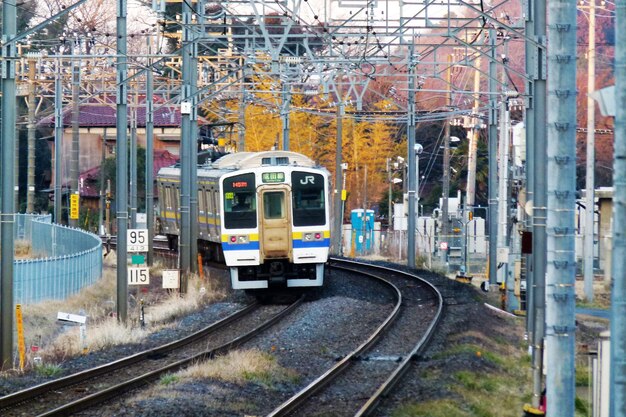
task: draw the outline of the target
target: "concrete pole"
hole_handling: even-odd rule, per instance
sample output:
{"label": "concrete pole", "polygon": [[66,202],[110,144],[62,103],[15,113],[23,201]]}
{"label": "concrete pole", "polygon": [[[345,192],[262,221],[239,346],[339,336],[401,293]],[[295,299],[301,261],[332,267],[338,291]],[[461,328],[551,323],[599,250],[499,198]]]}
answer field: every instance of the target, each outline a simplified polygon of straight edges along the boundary
{"label": "concrete pole", "polygon": [[415,137],[415,71],[417,62],[414,56],[414,46],[412,42],[410,49],[408,60],[408,86],[407,125],[408,147],[407,154],[409,163],[408,170],[408,188],[407,192],[408,206],[408,212],[407,235],[408,239],[407,256],[407,264],[409,268],[415,268],[416,264],[415,238],[416,226],[416,206],[415,202],[416,186],[415,176],[416,168]]}
{"label": "concrete pole", "polygon": [[[1,364],[0,369],[4,370],[9,369],[12,365],[13,333],[13,297],[14,225],[15,220],[14,213],[14,189],[15,181],[14,177],[16,132],[15,134],[16,117],[15,113],[16,103],[15,69],[16,55],[15,44],[2,45],[1,75],[2,105],[1,111],[2,119],[0,144],[1,150],[1,189],[0,216],[2,221],[0,225],[0,234],[3,238],[0,252],[1,256],[0,263],[1,278],[0,283],[0,350]],[[3,40],[13,38],[16,34],[16,0],[3,0],[2,35]]]}
{"label": "concrete pole", "polygon": [[575,0],[554,0],[549,3],[548,22],[548,38],[550,42],[548,50],[547,140],[547,235],[546,303],[547,403],[550,407],[549,416],[554,417],[570,417],[574,415],[575,381],[575,277],[576,267],[574,246],[575,242],[575,198],[576,156],[575,152],[576,132],[576,16],[577,12]]}
{"label": "concrete pole", "polygon": [[62,178],[61,176],[62,172],[61,168],[63,140],[63,111],[62,107],[63,91],[62,85],[61,62],[58,58],[56,62],[55,81],[54,114],[55,125],[54,134],[55,149],[53,162],[54,164],[54,221],[58,224],[62,224]]}
{"label": "concrete pole", "polygon": [[489,154],[488,169],[489,174],[488,181],[488,188],[489,192],[488,201],[489,210],[488,214],[489,246],[489,281],[490,287],[497,287],[497,178],[497,142],[498,138],[497,115],[497,102],[495,93],[497,88],[496,77],[496,33],[495,29],[489,29],[490,52],[489,69],[489,91],[492,93],[489,98],[489,117],[488,156]]}
{"label": "concrete pole", "polygon": [[[80,110],[80,59],[74,58],[75,55],[80,54],[80,46],[78,36],[72,40],[72,47],[71,51],[73,56],[72,61],[72,137],[70,157],[70,188],[68,196],[72,194],[79,194],[79,156],[80,128],[79,124]],[[72,227],[78,227],[78,219],[70,219],[68,224]]]}
{"label": "concrete pole", "polygon": [[[182,2],[182,46],[181,50],[182,58],[181,114],[181,143],[180,147],[181,175],[180,213],[181,223],[179,239],[179,266],[183,275],[190,273],[190,234],[191,221],[190,214],[191,182],[191,164],[196,162],[191,160],[191,103],[190,91],[192,42],[191,41],[191,21],[192,11],[190,3]],[[183,283],[181,290],[186,291]]]}
{"label": "concrete pole", "polygon": [[[145,100],[146,122],[145,128],[146,136],[145,190],[146,200],[146,211],[148,235],[148,246],[147,263],[150,267],[153,263],[153,249],[154,227],[154,149],[153,137],[154,123],[153,83],[153,78],[152,59],[148,59],[148,68],[146,72],[146,96]],[[151,35],[147,37],[148,46],[148,53],[152,55]]]}
{"label": "concrete pole", "polygon": [[35,154],[36,132],[36,123],[35,119],[36,113],[36,69],[37,59],[30,57],[28,60],[29,69],[28,92],[28,108],[27,141],[27,200],[26,213],[34,213],[35,182]]}
{"label": "concrete pole", "polygon": [[117,57],[117,62],[116,135],[116,193],[115,197],[116,205],[117,239],[117,319],[123,323],[127,323],[127,300],[128,296],[127,281],[127,245],[126,236],[128,228],[128,140],[127,134],[128,120],[127,110],[128,104],[127,65],[127,0],[117,0],[117,19],[116,23],[117,39],[116,51]]}
{"label": "concrete pole", "polygon": [[334,192],[334,207],[335,211],[334,222],[334,226],[332,236],[333,248],[332,253],[337,256],[341,256],[343,205],[341,197],[341,191],[339,188],[342,183],[342,146],[343,124],[344,108],[342,87],[341,84],[343,76],[343,70],[339,69],[336,77],[337,99],[337,112],[336,116],[337,120],[336,141],[335,179]]}
{"label": "concrete pole", "polygon": [[616,31],[615,64],[615,103],[616,112],[615,116],[614,175],[613,181],[614,187],[613,222],[612,230],[613,238],[612,268],[611,327],[610,354],[611,358],[610,393],[610,417],[626,417],[626,327],[625,323],[626,317],[626,266],[624,262],[626,258],[626,195],[626,178],[624,174],[626,170],[626,0],[616,0]]}
{"label": "concrete pole", "polygon": [[585,224],[583,259],[584,271],[584,291],[585,299],[589,302],[593,302],[594,256],[594,217],[595,195],[595,102],[591,95],[595,90],[595,28],[596,24],[595,11],[595,0],[590,0],[589,5],[589,33],[587,55],[588,55],[587,100],[587,126],[586,159]]}

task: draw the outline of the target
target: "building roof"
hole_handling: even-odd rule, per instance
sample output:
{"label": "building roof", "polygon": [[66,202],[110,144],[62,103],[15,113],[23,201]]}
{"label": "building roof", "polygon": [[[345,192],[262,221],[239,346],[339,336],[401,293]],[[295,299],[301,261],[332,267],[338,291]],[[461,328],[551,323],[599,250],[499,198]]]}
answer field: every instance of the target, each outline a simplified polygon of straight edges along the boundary
{"label": "building roof", "polygon": [[[79,105],[79,127],[116,127],[116,109],[115,96],[107,96],[105,97],[93,98]],[[179,104],[171,103],[165,104],[162,99],[155,97],[154,100],[153,122],[155,127],[180,127],[181,123],[181,116]],[[146,121],[146,106],[145,97],[143,96],[138,99],[138,105],[136,109],[137,127],[145,127]],[[72,123],[72,106],[65,106],[62,113],[63,127],[70,127]],[[50,115],[40,120],[37,126],[54,127],[54,115]],[[127,111],[128,117],[128,122],[130,125],[135,108],[129,100]],[[199,120],[201,125],[203,120]]]}

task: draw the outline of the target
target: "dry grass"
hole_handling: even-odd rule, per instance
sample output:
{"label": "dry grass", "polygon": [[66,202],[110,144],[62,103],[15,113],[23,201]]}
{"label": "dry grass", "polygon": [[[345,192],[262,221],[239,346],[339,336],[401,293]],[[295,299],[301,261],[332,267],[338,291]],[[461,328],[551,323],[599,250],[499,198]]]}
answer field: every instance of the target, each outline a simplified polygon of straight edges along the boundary
{"label": "dry grass", "polygon": [[243,385],[247,383],[255,383],[271,389],[279,383],[288,382],[297,383],[299,378],[295,371],[281,367],[273,356],[255,349],[234,351],[226,355],[207,361],[196,364],[175,374],[167,374],[161,378],[161,383],[137,395],[132,401],[139,401],[143,399],[158,397],[175,398],[179,395],[174,385],[191,382],[195,380],[216,380]]}
{"label": "dry grass", "polygon": [[[194,276],[189,278],[188,291],[184,295],[174,292],[165,295],[158,289],[147,294],[146,307],[146,328],[141,328],[137,325],[138,305],[132,306],[134,299],[130,295],[129,325],[121,325],[115,317],[116,305],[116,262],[115,253],[111,252],[105,259],[105,268],[102,279],[65,300],[52,300],[32,305],[23,306],[24,326],[27,346],[36,345],[41,349],[37,354],[46,363],[59,362],[67,358],[78,355],[84,352],[80,337],[80,327],[65,327],[56,321],[58,311],[84,315],[88,316],[86,338],[88,350],[94,351],[121,344],[141,342],[150,332],[161,329],[166,324],[223,296],[222,292],[215,290],[205,282]],[[151,273],[155,277],[158,272],[158,266]]]}

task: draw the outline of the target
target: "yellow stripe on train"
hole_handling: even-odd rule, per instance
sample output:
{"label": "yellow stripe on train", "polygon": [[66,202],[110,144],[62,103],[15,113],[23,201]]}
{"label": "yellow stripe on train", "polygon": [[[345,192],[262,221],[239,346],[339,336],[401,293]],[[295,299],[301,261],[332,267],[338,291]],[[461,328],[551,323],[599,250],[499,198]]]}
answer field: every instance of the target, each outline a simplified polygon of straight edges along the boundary
{"label": "yellow stripe on train", "polygon": [[[222,242],[230,242],[230,240],[229,240],[231,236],[239,236],[243,234],[239,233],[234,233],[232,234],[222,234],[221,239]],[[258,233],[255,233],[247,235],[249,237],[249,241],[252,242],[259,241],[259,237]]]}

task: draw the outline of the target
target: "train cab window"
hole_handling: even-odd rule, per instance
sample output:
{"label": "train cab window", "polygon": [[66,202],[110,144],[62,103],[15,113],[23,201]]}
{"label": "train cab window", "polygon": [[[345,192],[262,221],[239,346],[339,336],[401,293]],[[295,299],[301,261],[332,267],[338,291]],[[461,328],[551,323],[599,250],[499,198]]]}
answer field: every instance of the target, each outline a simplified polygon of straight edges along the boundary
{"label": "train cab window", "polygon": [[306,172],[298,172],[296,171],[292,173],[292,192],[293,222],[294,226],[308,226],[325,225],[325,204],[324,179],[323,175]]}
{"label": "train cab window", "polygon": [[282,190],[278,192],[265,192],[263,195],[263,210],[265,219],[280,219],[285,217],[284,212],[284,206],[285,194]]}
{"label": "train cab window", "polygon": [[255,181],[254,174],[244,174],[232,177],[225,178],[223,182],[224,214],[225,229],[253,228],[257,226]]}

